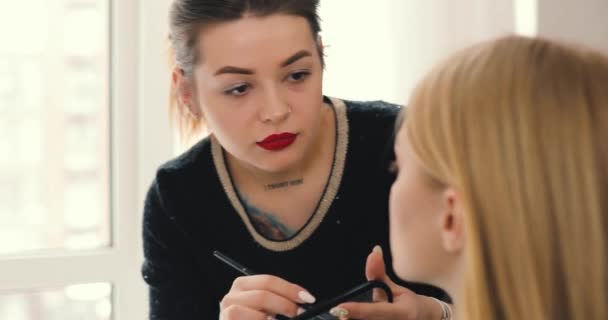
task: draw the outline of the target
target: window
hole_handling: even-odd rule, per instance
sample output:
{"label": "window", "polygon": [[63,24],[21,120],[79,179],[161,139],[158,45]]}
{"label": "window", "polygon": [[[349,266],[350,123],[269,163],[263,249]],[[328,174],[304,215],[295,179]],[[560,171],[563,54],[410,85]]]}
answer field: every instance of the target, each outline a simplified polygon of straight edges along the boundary
{"label": "window", "polygon": [[[22,253],[44,249],[65,249],[76,250],[108,247],[110,238],[109,178],[109,56],[108,1],[58,1],[30,0],[26,1],[5,2],[0,5],[0,33],[4,43],[1,49],[0,78],[0,154],[4,155],[0,161],[0,230],[0,254]],[[46,7],[46,10],[30,10],[35,7]]]}
{"label": "window", "polygon": [[112,314],[111,299],[111,286],[106,283],[93,283],[95,284],[73,285],[58,289],[54,289],[30,292],[25,292],[3,296],[0,306],[0,319],[23,320],[34,319],[57,320],[69,320],[92,319],[107,320],[111,319]]}
{"label": "window", "polygon": [[0,2],[0,154],[0,318],[13,320],[56,319],[118,320],[146,318],[146,291],[139,272],[141,261],[140,244],[141,197],[138,168],[139,163],[137,106],[139,37],[138,17],[142,9],[133,1],[105,0],[25,0]]}

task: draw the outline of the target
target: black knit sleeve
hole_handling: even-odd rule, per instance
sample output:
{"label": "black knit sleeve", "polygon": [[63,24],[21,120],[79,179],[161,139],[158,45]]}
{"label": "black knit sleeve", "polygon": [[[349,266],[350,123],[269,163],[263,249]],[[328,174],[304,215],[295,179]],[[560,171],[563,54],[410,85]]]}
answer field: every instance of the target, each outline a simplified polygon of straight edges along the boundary
{"label": "black knit sleeve", "polygon": [[145,202],[143,228],[144,262],[142,268],[142,274],[145,281],[149,286],[149,320],[163,320],[218,319],[218,303],[213,303],[209,297],[209,293],[205,291],[205,281],[189,244],[171,212],[166,206],[161,190],[166,189],[166,185],[162,187],[158,176],[149,190]]}

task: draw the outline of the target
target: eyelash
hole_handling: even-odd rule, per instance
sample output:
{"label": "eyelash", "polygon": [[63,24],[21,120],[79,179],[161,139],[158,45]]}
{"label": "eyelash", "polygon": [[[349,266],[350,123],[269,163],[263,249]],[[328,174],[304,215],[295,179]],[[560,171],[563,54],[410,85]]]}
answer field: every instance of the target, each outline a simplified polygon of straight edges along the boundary
{"label": "eyelash", "polygon": [[293,77],[294,75],[298,75],[302,76],[298,79],[293,79],[292,82],[296,82],[294,83],[300,82],[306,79],[311,73],[308,71],[299,71],[289,74],[287,78]]}
{"label": "eyelash", "polygon": [[234,86],[223,92],[226,94],[226,95],[238,97],[244,95],[247,91],[241,93],[235,92],[239,89],[246,89],[251,86],[248,84],[241,84]]}
{"label": "eyelash", "polygon": [[[227,96],[239,97],[244,95],[249,91],[247,90],[252,86],[248,84],[240,84],[229,88],[230,89],[224,91],[224,94],[229,95]],[[290,74],[286,77],[286,80],[292,83],[299,83],[305,80],[311,73],[308,71],[297,71],[299,72],[294,72]],[[301,77],[298,79],[294,79],[291,77],[296,76],[296,75]],[[240,89],[242,89],[246,90],[248,91],[241,92],[236,92]]]}

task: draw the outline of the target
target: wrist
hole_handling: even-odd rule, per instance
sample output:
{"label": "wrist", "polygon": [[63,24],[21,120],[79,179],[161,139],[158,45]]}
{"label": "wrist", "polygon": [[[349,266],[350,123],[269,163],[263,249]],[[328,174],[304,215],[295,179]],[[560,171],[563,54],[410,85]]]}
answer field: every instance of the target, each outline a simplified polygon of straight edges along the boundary
{"label": "wrist", "polygon": [[428,297],[434,302],[436,306],[434,310],[439,310],[439,313],[438,318],[436,314],[435,314],[433,319],[446,320],[453,320],[453,318],[452,309],[450,305],[445,302],[435,298],[431,297]]}
{"label": "wrist", "polygon": [[418,295],[421,301],[420,304],[421,308],[419,308],[420,311],[417,316],[417,319],[422,320],[438,320],[442,319],[443,314],[443,310],[441,305],[439,304],[437,300],[431,297],[420,295]]}

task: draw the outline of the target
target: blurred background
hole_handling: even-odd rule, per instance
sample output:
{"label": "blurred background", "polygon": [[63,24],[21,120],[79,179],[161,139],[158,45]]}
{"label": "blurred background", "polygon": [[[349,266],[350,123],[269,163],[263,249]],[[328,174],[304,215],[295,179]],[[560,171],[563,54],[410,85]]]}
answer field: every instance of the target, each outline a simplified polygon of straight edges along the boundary
{"label": "blurred background", "polygon": [[[166,16],[170,0],[22,0],[18,1],[0,0],[0,320],[48,320],[125,320],[146,318],[146,290],[139,273],[141,261],[140,221],[144,194],[158,166],[187,147],[179,142],[169,125],[167,109],[169,75],[167,65]],[[416,81],[436,62],[458,48],[505,33],[537,35],[582,43],[608,52],[608,0],[321,0],[322,35],[326,50],[325,94],[352,100],[380,99],[405,105]]]}

